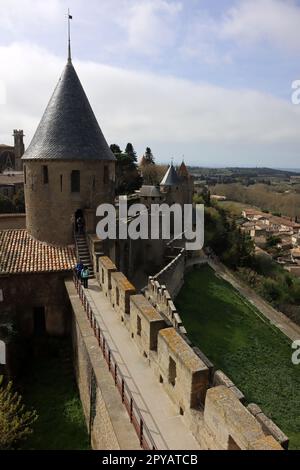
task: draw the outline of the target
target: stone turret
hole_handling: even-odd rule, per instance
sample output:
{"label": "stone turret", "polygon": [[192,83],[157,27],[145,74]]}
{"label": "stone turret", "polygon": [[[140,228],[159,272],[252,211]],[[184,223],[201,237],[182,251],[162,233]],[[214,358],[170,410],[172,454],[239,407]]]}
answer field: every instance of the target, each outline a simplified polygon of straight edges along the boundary
{"label": "stone turret", "polygon": [[189,172],[184,162],[183,160],[177,172],[179,177],[181,181],[181,187],[183,198],[184,203],[187,204],[191,204],[193,201],[194,185],[194,181],[193,177]]}
{"label": "stone turret", "polygon": [[14,129],[13,134],[14,140],[15,160],[15,170],[20,171],[22,171],[23,165],[21,159],[21,158],[24,153],[24,143],[23,139],[24,135],[23,130],[20,130]]}
{"label": "stone turret", "polygon": [[165,195],[166,202],[171,205],[175,203],[182,204],[183,202],[182,194],[181,181],[172,162],[166,172],[160,184],[160,188],[161,192]]}
{"label": "stone turret", "polygon": [[66,245],[73,243],[73,223],[75,213],[79,210],[89,215],[89,231],[95,232],[96,222],[96,209],[100,203],[113,203],[114,199],[115,179],[115,158],[104,137],[71,61],[69,59],[66,65],[34,136],[22,159],[24,164],[25,194],[27,221],[27,230],[34,238],[51,244]]}

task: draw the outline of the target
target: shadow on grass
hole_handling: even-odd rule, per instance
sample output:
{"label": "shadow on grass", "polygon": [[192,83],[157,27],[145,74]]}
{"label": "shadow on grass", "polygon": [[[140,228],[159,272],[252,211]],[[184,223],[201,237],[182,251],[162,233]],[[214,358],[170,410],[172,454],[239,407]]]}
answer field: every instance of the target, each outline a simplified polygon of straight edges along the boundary
{"label": "shadow on grass", "polygon": [[84,450],[89,449],[89,441],[81,404],[73,372],[72,359],[72,353],[70,339],[45,338],[32,343],[32,354],[30,359],[21,379],[21,386],[23,390],[23,398],[27,406],[35,408],[39,416],[34,426],[34,432],[23,446],[23,449],[46,450]]}

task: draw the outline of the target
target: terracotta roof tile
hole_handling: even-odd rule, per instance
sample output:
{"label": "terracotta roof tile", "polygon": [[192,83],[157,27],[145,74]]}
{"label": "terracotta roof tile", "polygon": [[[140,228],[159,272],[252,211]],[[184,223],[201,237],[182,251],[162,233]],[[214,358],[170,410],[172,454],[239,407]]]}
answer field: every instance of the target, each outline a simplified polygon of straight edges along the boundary
{"label": "terracotta roof tile", "polygon": [[18,230],[6,230],[0,231],[0,274],[7,273],[15,274],[16,273],[28,273],[49,272],[70,271],[76,263],[76,259],[75,250],[71,247],[59,247],[50,245],[36,240],[23,228]]}

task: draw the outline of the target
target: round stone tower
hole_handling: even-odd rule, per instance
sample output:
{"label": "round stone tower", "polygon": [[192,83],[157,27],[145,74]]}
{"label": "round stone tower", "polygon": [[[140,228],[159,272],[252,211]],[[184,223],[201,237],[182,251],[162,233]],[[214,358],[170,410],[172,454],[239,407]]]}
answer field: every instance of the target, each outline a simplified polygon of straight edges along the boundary
{"label": "round stone tower", "polygon": [[34,136],[22,159],[24,166],[24,180],[27,230],[34,238],[51,244],[66,245],[73,243],[73,223],[75,214],[79,209],[84,214],[89,214],[89,222],[90,230],[95,232],[96,220],[96,209],[100,203],[113,203],[115,186],[115,158],[104,137],[69,56],[68,62],[56,87]]}

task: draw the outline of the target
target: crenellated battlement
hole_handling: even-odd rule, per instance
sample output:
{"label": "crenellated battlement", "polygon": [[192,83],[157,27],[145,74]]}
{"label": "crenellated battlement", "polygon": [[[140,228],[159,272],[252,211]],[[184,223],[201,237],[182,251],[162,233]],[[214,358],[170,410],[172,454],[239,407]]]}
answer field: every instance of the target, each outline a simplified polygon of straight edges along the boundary
{"label": "crenellated battlement", "polygon": [[[213,365],[198,348],[194,348],[187,337],[184,327],[172,299],[183,279],[185,268],[185,251],[181,249],[177,256],[156,276],[150,277],[144,295],[136,294],[134,287],[107,257],[98,257],[98,279],[104,295],[109,299],[110,303],[146,362],[153,372],[165,393],[169,396],[180,414],[203,449],[277,449],[288,448],[288,439],[274,423],[270,420],[253,404],[246,407],[244,395],[222,371],[216,371]],[[175,279],[173,274],[179,271]]]}

